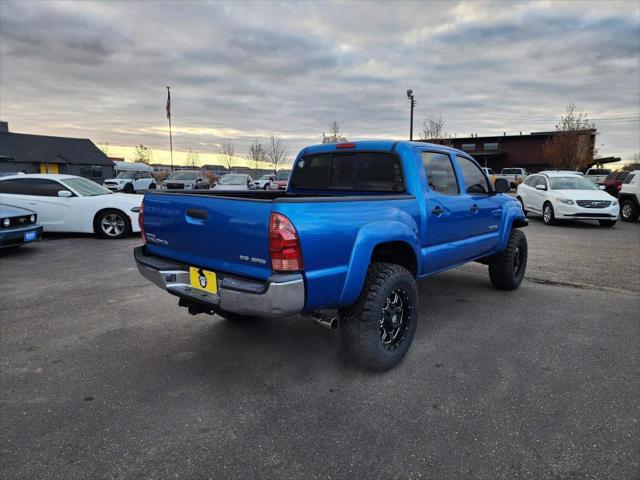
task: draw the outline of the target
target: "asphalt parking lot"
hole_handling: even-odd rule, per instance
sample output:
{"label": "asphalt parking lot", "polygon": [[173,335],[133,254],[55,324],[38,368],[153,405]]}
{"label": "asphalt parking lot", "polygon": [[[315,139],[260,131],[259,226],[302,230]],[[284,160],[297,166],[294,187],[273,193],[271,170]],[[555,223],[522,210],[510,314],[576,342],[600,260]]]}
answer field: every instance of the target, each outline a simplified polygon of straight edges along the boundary
{"label": "asphalt parking lot", "polygon": [[6,479],[135,478],[348,478],[600,479],[639,478],[640,466],[640,224],[618,223],[612,230],[584,223],[547,227],[534,218],[526,231],[530,245],[528,277],[517,292],[503,292],[492,289],[484,265],[474,264],[420,282],[421,316],[416,337],[405,362],[387,374],[360,371],[343,352],[338,335],[300,317],[237,324],[206,315],[191,316],[177,305],[177,300],[141,278],[133,262],[131,250],[140,240],[108,241],[85,236],[49,237],[37,244],[0,254],[0,376],[1,476]]}

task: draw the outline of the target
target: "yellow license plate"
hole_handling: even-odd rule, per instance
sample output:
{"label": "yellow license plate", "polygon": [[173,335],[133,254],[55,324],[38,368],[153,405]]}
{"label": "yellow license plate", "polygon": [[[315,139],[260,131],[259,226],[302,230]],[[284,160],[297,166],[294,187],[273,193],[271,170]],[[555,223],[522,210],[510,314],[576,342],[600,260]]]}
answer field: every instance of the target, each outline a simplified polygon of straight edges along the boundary
{"label": "yellow license plate", "polygon": [[194,267],[190,267],[190,283],[191,287],[199,289],[215,294],[217,293],[217,281],[215,272],[213,272]]}

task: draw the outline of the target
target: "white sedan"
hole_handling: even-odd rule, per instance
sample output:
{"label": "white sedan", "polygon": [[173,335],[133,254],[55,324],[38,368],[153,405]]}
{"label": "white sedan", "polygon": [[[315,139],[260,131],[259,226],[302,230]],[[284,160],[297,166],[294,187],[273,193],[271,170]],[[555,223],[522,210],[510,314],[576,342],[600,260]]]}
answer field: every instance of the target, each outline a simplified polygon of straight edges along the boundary
{"label": "white sedan", "polygon": [[619,213],[619,207],[617,199],[602,190],[584,177],[578,174],[559,171],[545,171],[527,177],[526,181],[518,186],[516,195],[525,213],[531,212],[542,215],[544,223],[549,225],[560,219],[587,220],[597,220],[603,226],[610,227],[615,224]]}
{"label": "white sedan", "polygon": [[38,220],[43,226],[45,232],[75,232],[94,233],[102,237],[114,239],[126,237],[133,232],[139,232],[138,215],[144,195],[113,193],[106,188],[85,178],[71,175],[43,174],[29,174],[17,176],[0,177],[0,203],[34,210],[38,215]]}

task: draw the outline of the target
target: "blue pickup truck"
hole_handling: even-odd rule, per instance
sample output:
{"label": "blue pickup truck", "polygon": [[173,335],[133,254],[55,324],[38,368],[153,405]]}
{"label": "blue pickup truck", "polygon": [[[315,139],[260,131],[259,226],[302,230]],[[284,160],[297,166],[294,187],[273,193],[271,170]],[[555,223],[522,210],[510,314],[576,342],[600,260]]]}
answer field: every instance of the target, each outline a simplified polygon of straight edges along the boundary
{"label": "blue pickup truck", "polygon": [[193,313],[217,314],[229,320],[304,314],[332,328],[340,325],[345,346],[359,364],[372,370],[387,370],[402,360],[414,337],[419,310],[416,280],[475,260],[487,264],[492,285],[509,291],[520,286],[527,264],[527,240],[520,228],[528,224],[518,201],[503,193],[510,187],[501,179],[493,186],[475,160],[464,152],[443,146],[417,142],[366,141],[305,147],[294,161],[286,191],[149,191],[145,195],[139,220],[145,245],[135,248],[134,257],[143,276],[179,298],[179,304]]}

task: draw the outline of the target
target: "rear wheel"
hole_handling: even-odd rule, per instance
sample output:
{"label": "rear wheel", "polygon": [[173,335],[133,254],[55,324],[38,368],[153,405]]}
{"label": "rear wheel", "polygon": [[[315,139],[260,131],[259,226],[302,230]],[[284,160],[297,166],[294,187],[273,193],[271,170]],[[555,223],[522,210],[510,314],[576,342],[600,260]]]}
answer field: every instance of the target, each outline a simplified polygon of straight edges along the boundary
{"label": "rear wheel", "polygon": [[638,219],[640,212],[638,206],[630,199],[626,199],[621,202],[620,211],[620,216],[623,221],[628,222],[634,222]]}
{"label": "rear wheel", "polygon": [[94,230],[96,234],[104,238],[115,239],[125,238],[131,234],[131,226],[128,217],[121,211],[113,209],[109,209],[98,213],[94,219]]}
{"label": "rear wheel", "polygon": [[523,201],[521,197],[517,197],[517,199],[520,203],[525,217],[527,217],[528,213],[528,212],[525,208]]}
{"label": "rear wheel", "polygon": [[616,224],[616,220],[599,220],[599,224],[604,227],[612,227]]}
{"label": "rear wheel", "polygon": [[498,255],[489,259],[489,275],[492,283],[496,288],[504,290],[513,290],[519,287],[524,277],[526,269],[528,254],[528,246],[525,234],[518,229],[514,229],[511,233],[506,249]]}
{"label": "rear wheel", "polygon": [[556,223],[555,216],[553,206],[551,205],[552,204],[548,202],[544,204],[543,209],[543,222],[547,225],[552,225]]}
{"label": "rear wheel", "polygon": [[416,282],[412,274],[402,266],[389,263],[372,263],[369,268],[364,287],[357,302],[353,305],[341,311],[342,335],[343,344],[356,362],[366,368],[379,371],[387,370],[395,366],[403,359],[409,348],[416,331],[418,312],[418,295]]}

